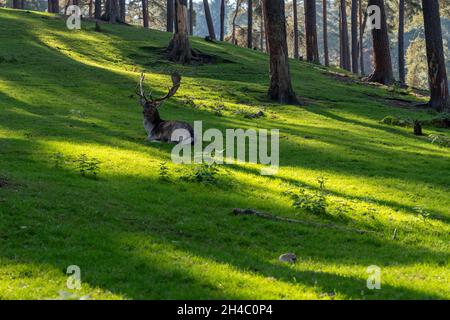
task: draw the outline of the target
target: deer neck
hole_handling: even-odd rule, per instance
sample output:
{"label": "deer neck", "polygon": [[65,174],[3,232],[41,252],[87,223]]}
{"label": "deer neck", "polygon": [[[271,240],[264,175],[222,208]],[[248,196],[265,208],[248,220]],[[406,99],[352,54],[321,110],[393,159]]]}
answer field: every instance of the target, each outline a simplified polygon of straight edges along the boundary
{"label": "deer neck", "polygon": [[159,125],[159,124],[164,121],[162,120],[157,109],[153,109],[155,110],[149,110],[145,112],[144,117],[144,127],[148,134],[150,135],[155,127]]}

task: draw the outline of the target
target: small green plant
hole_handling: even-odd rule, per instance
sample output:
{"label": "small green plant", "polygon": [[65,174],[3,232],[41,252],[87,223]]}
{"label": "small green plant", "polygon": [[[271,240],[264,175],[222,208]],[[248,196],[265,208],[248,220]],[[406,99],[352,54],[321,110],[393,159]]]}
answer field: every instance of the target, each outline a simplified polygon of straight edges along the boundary
{"label": "small green plant", "polygon": [[64,154],[60,152],[56,152],[58,153],[54,153],[51,158],[52,158],[54,168],[61,168],[66,164],[67,160]]}
{"label": "small green plant", "polygon": [[450,147],[450,138],[446,136],[437,134],[432,134],[428,136],[432,144],[434,144],[438,145],[442,147]]}
{"label": "small green plant", "polygon": [[195,166],[194,166],[192,170],[183,176],[182,177],[183,180],[191,182],[197,182],[211,184],[218,184],[218,177],[219,169],[217,163],[214,162],[209,164],[209,163],[204,162]]}
{"label": "small green plant", "polygon": [[169,173],[169,169],[167,165],[167,162],[161,162],[159,168],[159,176],[160,180],[165,181],[169,181],[170,179]]}
{"label": "small green plant", "polygon": [[319,176],[318,178],[317,176],[317,181],[319,184],[319,188],[322,190],[326,189],[325,188],[325,184],[328,180],[329,179],[323,176]]}
{"label": "small green plant", "polygon": [[100,163],[101,163],[98,159],[94,158],[90,158],[85,154],[83,154],[77,157],[74,161],[76,168],[80,173],[83,177],[90,177],[96,179],[97,179],[99,170],[100,170]]}
{"label": "small green plant", "polygon": [[412,121],[409,119],[402,119],[392,116],[387,116],[378,122],[380,122],[380,123],[392,126],[409,127],[410,127],[413,125],[413,121]]}
{"label": "small green plant", "polygon": [[291,192],[289,195],[293,201],[293,205],[295,208],[302,209],[306,210],[314,214],[325,214],[327,205],[326,202],[326,198],[324,194],[320,191],[312,192],[308,192],[308,190],[304,188],[300,188],[297,192]]}
{"label": "small green plant", "polygon": [[415,210],[417,215],[419,219],[425,222],[428,222],[428,220],[431,216],[432,215],[423,208],[421,207],[414,207],[413,209]]}

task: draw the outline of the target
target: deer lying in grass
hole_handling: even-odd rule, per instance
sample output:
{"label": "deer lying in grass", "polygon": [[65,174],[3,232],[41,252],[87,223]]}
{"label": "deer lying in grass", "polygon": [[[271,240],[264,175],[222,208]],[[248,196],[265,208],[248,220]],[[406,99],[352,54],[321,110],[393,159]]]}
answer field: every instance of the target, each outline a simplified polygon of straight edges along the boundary
{"label": "deer lying in grass", "polygon": [[163,103],[167,99],[173,96],[177,91],[180,86],[181,80],[181,76],[175,73],[171,75],[173,84],[166,95],[158,99],[153,99],[151,94],[147,96],[144,91],[143,84],[146,76],[142,73],[140,77],[139,87],[139,91],[136,92],[140,98],[140,102],[144,109],[143,111],[144,119],[144,127],[148,135],[146,140],[152,142],[168,142],[186,144],[194,144],[194,131],[191,125],[184,122],[176,121],[171,121],[161,120],[158,109]]}

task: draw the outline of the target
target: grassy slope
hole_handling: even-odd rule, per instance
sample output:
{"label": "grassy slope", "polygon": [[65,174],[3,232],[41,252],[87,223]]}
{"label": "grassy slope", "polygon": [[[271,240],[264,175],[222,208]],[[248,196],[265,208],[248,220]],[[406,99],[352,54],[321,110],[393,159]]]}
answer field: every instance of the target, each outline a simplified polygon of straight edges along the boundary
{"label": "grassy slope", "polygon": [[[0,64],[0,177],[9,183],[0,189],[0,298],[55,298],[65,287],[67,265],[81,266],[83,288],[73,293],[78,297],[87,294],[94,298],[322,298],[357,299],[392,298],[450,298],[449,247],[450,239],[449,152],[411,134],[409,129],[381,125],[377,121],[387,115],[417,118],[430,117],[426,112],[395,108],[367,95],[392,96],[396,94],[385,89],[342,82],[323,74],[324,69],[292,60],[291,67],[295,91],[309,101],[304,107],[270,105],[265,100],[268,68],[266,55],[225,44],[211,44],[193,38],[193,47],[222,56],[234,63],[191,67],[167,63],[142,46],[162,47],[168,43],[169,34],[137,28],[105,25],[103,34],[94,32],[92,23],[83,22],[83,31],[69,32],[63,21],[44,14],[18,12],[0,9],[0,56],[8,59]],[[158,180],[159,163],[170,160],[171,145],[146,145],[138,104],[132,94],[141,68],[147,71],[147,83],[157,94],[165,92],[169,71],[178,70],[184,75],[182,89],[162,110],[162,117],[189,121],[204,120],[204,127],[233,128],[279,128],[281,132],[281,170],[275,177],[261,177],[255,166],[237,165],[227,168],[221,184],[214,187],[178,181],[180,166],[171,165],[173,183]],[[327,176],[329,217],[322,218],[292,208],[290,199],[282,194],[298,182],[317,189],[317,176]],[[321,220],[378,231],[376,235],[364,235],[229,215],[233,207],[249,207],[286,216],[312,220]],[[84,153],[102,161],[99,181],[83,178],[69,165],[54,169],[51,157],[56,152],[75,157]],[[369,291],[366,287],[366,267],[374,264],[382,267],[382,290]],[[269,117],[247,121],[237,110],[256,110],[265,105]],[[277,261],[278,255],[291,251],[298,255],[298,264],[286,265]],[[432,214],[425,220],[418,218],[416,206]],[[225,106],[222,117],[215,115],[215,108]],[[397,240],[391,241],[391,235],[398,228]],[[191,98],[196,105],[183,103]]]}

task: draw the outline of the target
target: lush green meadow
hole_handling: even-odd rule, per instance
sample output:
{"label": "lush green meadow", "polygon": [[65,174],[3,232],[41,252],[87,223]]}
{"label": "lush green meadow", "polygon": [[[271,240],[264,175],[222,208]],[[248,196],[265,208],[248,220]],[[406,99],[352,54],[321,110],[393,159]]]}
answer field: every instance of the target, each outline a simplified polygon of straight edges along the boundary
{"label": "lush green meadow", "polygon": [[[352,78],[333,75],[337,70],[291,60],[294,89],[304,102],[302,106],[276,105],[265,100],[268,81],[268,56],[259,52],[236,47],[226,43],[209,43],[200,38],[192,38],[193,47],[217,57],[217,63],[191,66],[176,65],[168,62],[159,54],[171,37],[168,33],[127,26],[102,24],[103,32],[95,32],[93,23],[84,21],[80,31],[68,31],[64,21],[48,14],[0,9],[0,299],[90,298],[104,299],[450,299],[450,149],[431,143],[427,136],[415,137],[410,128],[380,124],[380,120],[389,115],[413,119],[427,119],[433,116],[429,111],[395,105],[386,98],[419,99],[403,91],[360,84]],[[173,165],[170,159],[172,145],[147,143],[142,125],[142,112],[134,92],[141,69],[147,73],[147,89],[155,95],[164,94],[169,83],[169,72],[178,71],[183,77],[181,88],[161,109],[162,118],[187,121],[202,120],[204,128],[260,128],[280,130],[280,171],[272,176],[259,175],[260,165],[238,164],[221,167],[216,184],[185,182],[181,177],[194,169],[189,165]],[[281,216],[373,231],[366,234],[230,214],[235,207],[253,209]],[[287,192],[302,188],[311,193],[318,192],[321,177],[325,178],[326,213],[320,213],[294,208]],[[82,176],[73,161],[83,155],[100,160],[97,179]],[[71,264],[81,267],[82,289],[66,289],[67,269]],[[381,267],[381,290],[367,290],[367,268],[370,264]],[[294,251],[298,263],[288,265],[277,260],[280,254]],[[249,120],[243,116],[263,109],[267,116]],[[169,179],[161,179],[160,169],[163,162],[167,162]],[[425,134],[436,133],[438,129],[425,127]]]}

